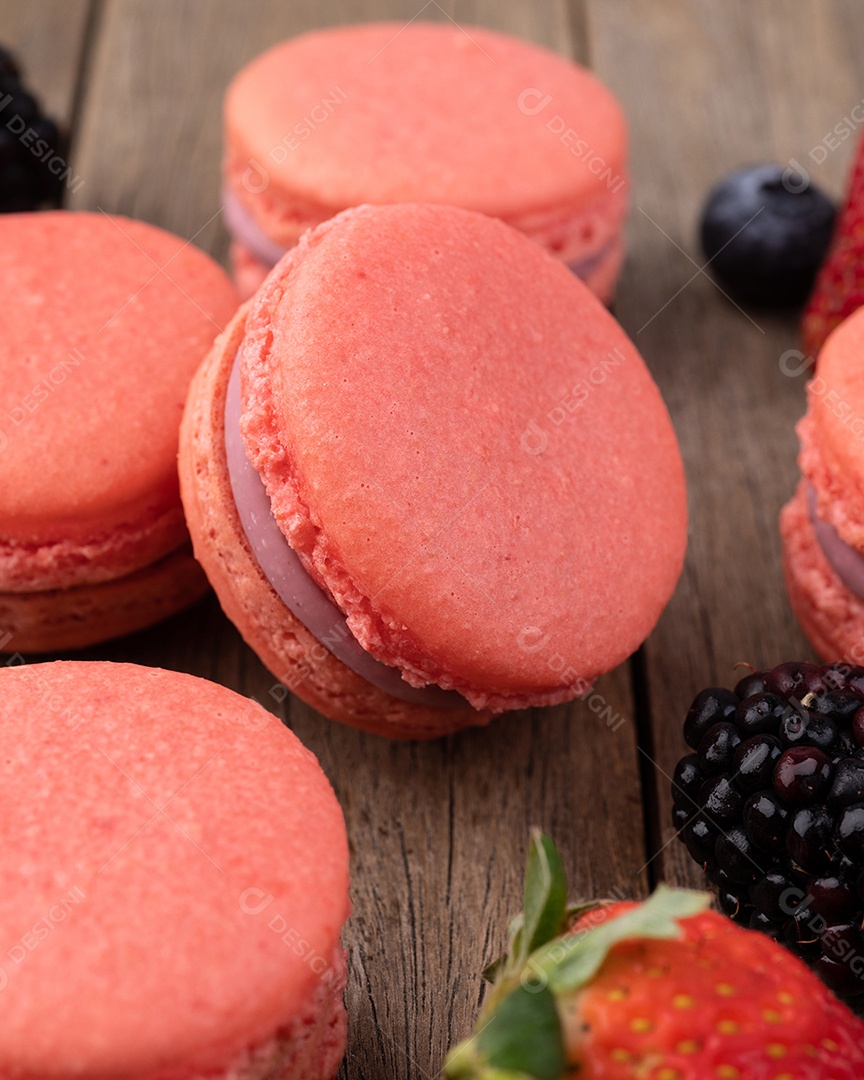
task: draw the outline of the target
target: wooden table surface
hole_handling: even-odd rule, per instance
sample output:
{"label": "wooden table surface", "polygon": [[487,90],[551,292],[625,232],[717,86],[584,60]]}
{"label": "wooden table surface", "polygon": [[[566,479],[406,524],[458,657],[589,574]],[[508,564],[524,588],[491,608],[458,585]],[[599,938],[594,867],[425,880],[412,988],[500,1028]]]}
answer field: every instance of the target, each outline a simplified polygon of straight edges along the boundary
{"label": "wooden table surface", "polygon": [[661,386],[678,431],[688,476],[691,521],[688,558],[677,593],[652,637],[636,658],[599,682],[594,697],[570,706],[507,716],[488,728],[427,744],[391,743],[331,724],[293,698],[280,705],[270,693],[274,680],[241,641],[212,598],[156,629],[89,651],[87,656],[183,669],[254,696],[283,718],[319,757],[344,807],[351,839],[354,912],[344,936],[350,956],[349,1047],[341,1078],[433,1078],[451,1041],[465,1034],[482,990],[478,972],[502,945],[507,918],[518,907],[529,826],[539,824],[558,838],[577,894],[643,894],[659,879],[700,882],[670,827],[669,775],[681,751],[680,724],[692,695],[705,684],[734,681],[739,660],[762,666],[812,654],[789,610],[781,579],[776,515],[796,483],[794,424],[803,411],[805,375],[784,374],[783,355],[799,345],[794,317],[736,310],[705,274],[695,235],[700,206],[711,183],[740,163],[797,158],[830,193],[840,193],[855,139],[825,138],[864,97],[864,20],[858,0],[421,0],[0,0],[0,39],[18,52],[33,88],[72,132],[72,169],[78,182],[66,205],[140,217],[189,238],[224,262],[228,243],[219,208],[220,106],[225,84],[242,64],[275,41],[315,26],[370,19],[445,19],[486,24],[536,40],[592,66],[620,97],[631,123],[633,188],[627,261],[615,309]]}

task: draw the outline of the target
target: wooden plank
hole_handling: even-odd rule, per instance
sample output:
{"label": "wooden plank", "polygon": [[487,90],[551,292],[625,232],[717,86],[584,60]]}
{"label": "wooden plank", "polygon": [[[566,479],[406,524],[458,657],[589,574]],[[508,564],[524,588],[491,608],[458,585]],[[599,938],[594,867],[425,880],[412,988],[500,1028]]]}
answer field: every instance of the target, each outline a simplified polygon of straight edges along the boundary
{"label": "wooden plank", "polygon": [[630,255],[615,312],[634,337],[661,385],[678,430],[688,474],[691,520],[689,558],[676,596],[645,652],[646,672],[660,800],[652,838],[658,865],[674,880],[698,883],[701,878],[681,845],[671,839],[669,775],[684,749],[679,728],[691,698],[702,686],[735,682],[739,660],[761,667],[812,654],[789,609],[782,580],[777,515],[797,480],[795,423],[804,410],[804,378],[784,375],[780,357],[799,344],[795,316],[739,312],[699,270],[703,262],[696,240],[698,214],[710,185],[739,164],[795,158],[808,164],[816,181],[838,191],[853,146],[851,138],[817,167],[810,152],[862,96],[864,77],[859,6],[818,0],[787,5],[780,0],[721,4],[690,0],[633,3],[629,0],[591,0],[589,21],[597,69],[621,96],[632,125],[634,186]]}
{"label": "wooden plank", "polygon": [[[579,894],[645,891],[645,856],[630,676],[626,666],[599,683],[597,696],[571,707],[500,719],[490,728],[431,744],[394,744],[329,724],[296,701],[281,705],[281,691],[210,601],[148,633],[94,651],[89,655],[174,667],[218,680],[287,715],[291,725],[321,760],[343,804],[351,837],[354,911],[345,939],[351,958],[347,1001],[352,1022],[348,1057],[341,1076],[403,1078],[435,1075],[449,1043],[466,1032],[477,1007],[479,971],[501,948],[508,918],[520,905],[522,867],[530,825],[542,825],[558,837]],[[249,57],[285,36],[318,24],[374,18],[409,19],[418,13],[418,0],[346,0],[326,5],[268,0],[239,6],[230,0],[113,0],[105,8],[88,88],[76,167],[89,181],[74,204],[135,215],[172,229],[221,257],[226,243],[218,213],[221,95],[230,77]],[[541,5],[522,0],[504,6],[489,0],[426,5],[423,17],[487,23],[580,55],[588,55],[582,20],[563,0]]]}
{"label": "wooden plank", "polygon": [[64,126],[68,126],[71,119],[93,0],[42,0],[38,3],[22,3],[18,0],[1,0],[0,5],[0,26],[2,30],[2,44],[11,49],[18,59],[27,85],[36,96],[47,113]]}

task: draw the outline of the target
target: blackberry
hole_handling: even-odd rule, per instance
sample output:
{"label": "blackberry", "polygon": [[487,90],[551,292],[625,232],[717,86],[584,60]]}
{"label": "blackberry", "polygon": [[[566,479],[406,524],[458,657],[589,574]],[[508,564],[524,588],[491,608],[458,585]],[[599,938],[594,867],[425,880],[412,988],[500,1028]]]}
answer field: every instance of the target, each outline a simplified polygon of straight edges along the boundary
{"label": "blackberry", "polygon": [[59,206],[67,172],[65,139],[55,122],[43,114],[39,102],[24,85],[18,65],[8,50],[0,46],[0,212],[16,212],[33,210],[44,204]]}
{"label": "blackberry", "polygon": [[806,960],[836,993],[864,1007],[864,732],[864,668],[840,663],[823,666],[795,661],[764,672],[751,671],[731,690],[712,686],[695,697],[684,724],[685,739],[692,751],[680,760],[673,777],[673,821],[680,837],[717,891],[719,907],[732,919],[772,936]]}

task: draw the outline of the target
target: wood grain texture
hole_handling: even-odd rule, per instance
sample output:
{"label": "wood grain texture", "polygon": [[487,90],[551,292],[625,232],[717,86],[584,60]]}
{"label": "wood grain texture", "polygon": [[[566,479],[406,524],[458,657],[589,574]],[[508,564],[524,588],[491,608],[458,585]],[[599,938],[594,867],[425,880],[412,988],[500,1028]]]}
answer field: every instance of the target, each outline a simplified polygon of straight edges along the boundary
{"label": "wood grain texture", "polygon": [[[518,907],[528,827],[537,823],[557,835],[577,893],[644,893],[650,868],[682,882],[700,882],[670,831],[668,776],[681,751],[680,724],[693,692],[712,681],[729,682],[740,659],[762,666],[810,652],[788,609],[780,573],[776,514],[796,483],[794,423],[804,409],[803,378],[783,375],[779,359],[799,342],[794,318],[737,311],[703,274],[695,236],[699,211],[710,184],[741,162],[796,158],[830,191],[840,192],[854,141],[849,137],[823,155],[826,137],[864,96],[864,28],[858,0],[510,0],[327,0],[206,0],[41,0],[27,4],[0,0],[1,37],[22,53],[29,80],[52,112],[73,124],[78,136],[73,168],[85,180],[72,205],[138,216],[184,235],[222,259],[228,246],[218,211],[221,97],[231,76],[247,59],[284,37],[316,26],[368,19],[436,18],[491,25],[552,46],[594,66],[620,96],[632,123],[634,187],[629,256],[615,309],[660,382],[681,439],[690,489],[691,541],[682,586],[635,667],[640,698],[634,701],[627,667],[602,680],[590,703],[504,718],[488,729],[425,745],[390,743],[329,724],[285,692],[243,644],[212,598],[158,628],[86,653],[92,658],[132,661],[190,671],[254,696],[288,722],[319,757],[345,809],[351,842],[355,910],[346,933],[351,972],[346,998],[353,1024],[342,1080],[433,1077],[448,1045],[467,1030],[481,991],[477,971],[500,950],[508,916]],[[644,844],[640,759],[647,783],[649,848]],[[636,706],[645,728],[637,751]]]}
{"label": "wood grain texture", "polygon": [[[210,678],[255,697],[286,720],[320,759],[344,807],[351,840],[354,912],[344,938],[351,957],[347,1002],[352,1023],[343,1078],[414,1078],[435,1076],[448,1046],[467,1031],[482,991],[478,971],[501,950],[508,919],[520,906],[522,868],[530,825],[541,825],[558,837],[577,894],[643,894],[647,886],[641,793],[630,672],[627,665],[599,682],[596,695],[573,706],[502,718],[488,729],[421,746],[391,743],[332,725],[284,692],[243,644],[212,598],[156,629],[88,652],[88,656],[173,667]],[[430,3],[371,0],[289,4],[276,0],[239,4],[230,0],[107,0],[102,15],[85,92],[75,168],[88,181],[73,205],[141,217],[185,236],[222,258],[227,244],[218,210],[221,97],[230,78],[243,63],[272,43],[313,26],[372,18],[408,20],[416,16],[489,24],[588,60],[590,50],[581,6],[557,0],[539,5],[527,0],[502,5],[494,0]]]}
{"label": "wood grain texture", "polygon": [[838,192],[855,140],[848,139],[819,166],[811,152],[864,93],[860,7],[820,0],[789,5],[777,0],[708,3],[703,0],[666,0],[638,4],[639,18],[629,0],[595,0],[588,9],[595,66],[622,98],[632,126],[634,186],[630,255],[615,310],[658,378],[680,437],[688,475],[691,522],[689,551],[684,575],[675,598],[645,650],[645,674],[659,801],[652,839],[658,865],[675,881],[701,883],[681,844],[673,842],[669,775],[684,749],[679,728],[692,696],[705,685],[735,683],[740,660],[761,667],[812,654],[789,609],[782,579],[777,518],[797,479],[795,424],[804,411],[804,376],[790,377],[782,372],[781,357],[799,344],[795,317],[737,310],[704,274],[696,237],[699,211],[711,184],[738,165],[774,159],[806,162],[816,182]]}

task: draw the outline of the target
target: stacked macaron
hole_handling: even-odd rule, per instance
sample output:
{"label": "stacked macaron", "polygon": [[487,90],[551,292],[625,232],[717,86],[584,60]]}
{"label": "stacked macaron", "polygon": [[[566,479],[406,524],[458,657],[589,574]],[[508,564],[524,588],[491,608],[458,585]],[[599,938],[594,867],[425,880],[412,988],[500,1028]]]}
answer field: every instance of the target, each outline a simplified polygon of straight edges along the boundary
{"label": "stacked macaron", "polygon": [[666,409],[640,356],[613,318],[578,278],[521,233],[484,215],[442,205],[387,205],[351,209],[303,236],[220,338],[192,384],[181,434],[181,487],[194,548],[230,618],[277,678],[326,715],[375,732],[417,737],[452,731],[505,710],[562,702],[583,694],[596,676],[624,660],[650,632],[678,581],[685,547],[686,509],[682,463]]}
{"label": "stacked macaron", "polygon": [[841,658],[856,664],[864,662],[864,371],[861,360],[864,355],[864,310],[859,309],[828,336],[819,355],[817,369],[808,387],[808,411],[798,428],[801,444],[800,464],[804,476],[793,498],[781,515],[786,580],[793,607],[804,629],[820,655],[829,660]]}
{"label": "stacked macaron", "polygon": [[339,933],[348,914],[348,847],[342,815],[332,790],[316,761],[281,723],[258,705],[220,686],[186,675],[128,665],[58,662],[0,669],[0,809],[4,839],[0,850],[2,954],[0,958],[0,1075],[7,1077],[248,1080],[332,1080],[345,1049],[346,1015],[341,1001],[346,965]]}
{"label": "stacked macaron", "polygon": [[365,203],[431,202],[452,204],[503,218],[566,263],[605,301],[611,299],[623,256],[621,230],[628,199],[626,129],[623,114],[613,95],[587,69],[531,43],[481,28],[411,21],[318,30],[284,42],[255,59],[234,78],[225,100],[224,208],[226,222],[232,234],[235,275],[242,293],[250,296],[276,261],[307,230],[346,208]]}
{"label": "stacked macaron", "polygon": [[207,584],[191,555],[180,501],[176,467],[177,431],[189,381],[212,340],[235,311],[238,296],[226,275],[211,259],[185,241],[146,224],[104,214],[49,212],[0,216],[0,275],[4,298],[0,318],[0,651],[24,653],[84,646],[154,623],[203,595]]}

